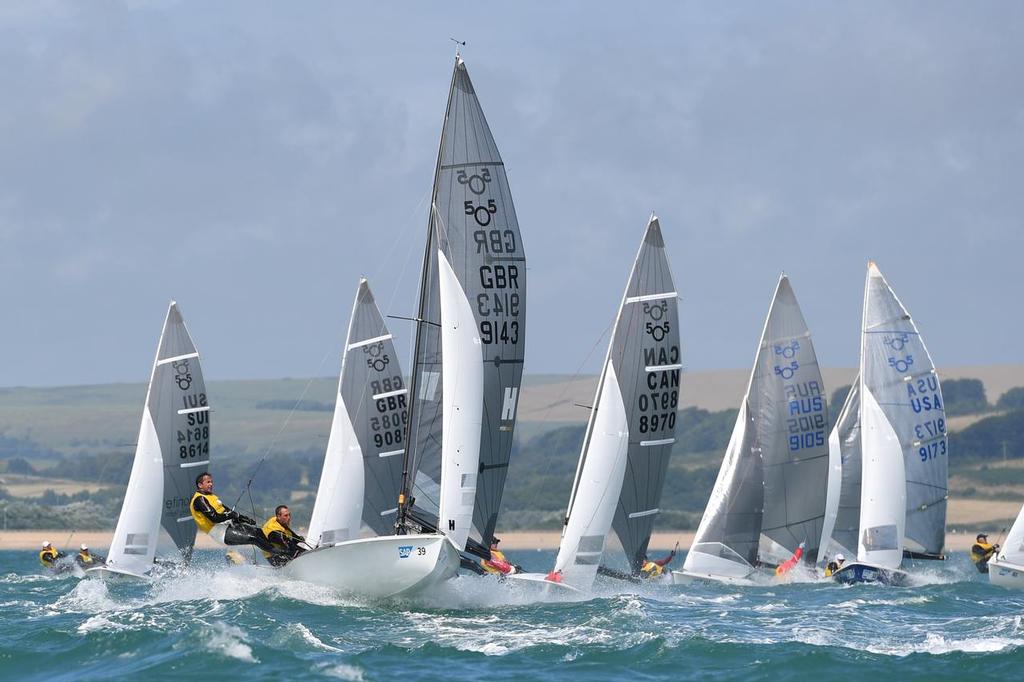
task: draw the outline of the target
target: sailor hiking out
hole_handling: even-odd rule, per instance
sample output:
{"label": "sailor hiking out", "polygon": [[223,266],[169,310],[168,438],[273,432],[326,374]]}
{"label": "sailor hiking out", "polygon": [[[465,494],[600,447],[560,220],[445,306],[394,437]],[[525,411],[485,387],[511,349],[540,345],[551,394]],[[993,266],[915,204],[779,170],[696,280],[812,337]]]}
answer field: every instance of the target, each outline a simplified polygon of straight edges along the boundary
{"label": "sailor hiking out", "polygon": [[285,505],[278,505],[275,510],[275,515],[264,524],[262,531],[265,537],[275,548],[275,552],[263,551],[265,558],[272,566],[282,566],[306,550],[299,545],[305,543],[305,539],[293,531],[290,527],[291,514],[289,508]]}
{"label": "sailor hiking out", "polygon": [[824,577],[828,578],[832,576],[840,570],[845,562],[845,556],[841,553],[837,553],[832,561],[828,562],[824,571]]}
{"label": "sailor hiking out", "polygon": [[481,559],[480,564],[483,570],[486,574],[507,575],[519,572],[521,569],[517,566],[508,561],[508,560],[502,551],[497,548],[501,540],[496,537],[492,539],[490,546],[490,559]]}
{"label": "sailor hiking out", "polygon": [[664,569],[676,556],[676,549],[673,549],[670,554],[658,560],[651,560],[645,555],[641,566],[640,573],[641,577],[648,579],[658,578],[663,575]]}
{"label": "sailor hiking out", "polygon": [[197,525],[199,530],[225,545],[254,545],[271,554],[282,554],[281,550],[270,541],[256,524],[255,520],[227,507],[213,492],[213,477],[207,471],[196,477],[196,490],[190,502],[190,512]]}
{"label": "sailor hiking out", "polygon": [[42,548],[39,554],[39,561],[45,568],[53,570],[58,568],[57,561],[68,556],[63,552],[59,551],[48,541],[42,542]]}
{"label": "sailor hiking out", "polygon": [[75,557],[76,564],[83,570],[104,564],[105,558],[100,555],[91,553],[87,545],[84,543],[80,545],[80,550]]}
{"label": "sailor hiking out", "polygon": [[987,534],[981,533],[976,536],[976,541],[971,548],[971,559],[979,573],[987,574],[989,571],[988,561],[993,557],[1000,547],[1000,544],[989,544]]}

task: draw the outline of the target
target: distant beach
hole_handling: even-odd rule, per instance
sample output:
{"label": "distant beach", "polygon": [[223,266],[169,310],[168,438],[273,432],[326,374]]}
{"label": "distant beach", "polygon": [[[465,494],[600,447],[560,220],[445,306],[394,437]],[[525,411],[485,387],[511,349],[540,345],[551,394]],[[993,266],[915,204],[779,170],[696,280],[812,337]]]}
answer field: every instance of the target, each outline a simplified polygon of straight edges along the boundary
{"label": "distant beach", "polygon": [[[0,550],[37,550],[43,541],[49,541],[60,549],[76,548],[83,542],[101,553],[108,548],[112,533],[108,531],[76,531],[68,541],[69,530],[25,530],[0,532]],[[558,549],[560,531],[537,530],[500,533],[501,549],[510,551],[549,550]],[[688,549],[695,534],[693,530],[655,532],[651,540],[650,549],[656,551],[669,551],[678,541],[680,549]],[[946,551],[968,551],[974,540],[975,532],[946,533]],[[203,534],[197,538],[197,548],[202,549],[215,549],[219,546]],[[999,532],[998,528],[985,529],[994,542]]]}

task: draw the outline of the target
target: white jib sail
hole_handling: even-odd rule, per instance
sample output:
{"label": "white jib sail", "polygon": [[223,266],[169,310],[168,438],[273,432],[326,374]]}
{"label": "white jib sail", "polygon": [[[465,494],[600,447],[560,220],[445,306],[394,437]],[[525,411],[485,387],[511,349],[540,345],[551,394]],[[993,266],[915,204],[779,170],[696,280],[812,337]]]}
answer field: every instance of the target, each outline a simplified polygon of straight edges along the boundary
{"label": "white jib sail", "polygon": [[842,478],[842,456],[839,430],[838,425],[832,429],[828,439],[829,457],[829,472],[827,482],[825,515],[820,543],[816,561],[820,563],[825,560],[830,551],[830,544],[838,512]]}
{"label": "white jib sail", "polygon": [[859,561],[886,568],[898,569],[902,562],[905,521],[906,488],[903,452],[898,436],[869,388],[861,383],[861,429],[863,468],[860,527],[858,554]]}
{"label": "white jib sail", "polygon": [[[134,460],[122,507],[106,562],[113,567],[141,575],[149,571],[153,565],[160,531],[164,484],[163,459],[156,428],[149,410],[149,398],[157,365],[155,358],[144,407]],[[166,319],[157,348],[159,352],[167,326]],[[172,302],[168,310],[168,316],[176,303]]]}
{"label": "white jib sail", "polygon": [[439,505],[439,531],[447,535],[460,550],[464,549],[471,529],[476,494],[483,406],[483,359],[480,339],[471,307],[455,273],[443,251],[438,250],[439,291],[440,295],[443,374],[442,378],[443,410],[441,485]]}
{"label": "white jib sail", "polygon": [[343,397],[342,388],[349,348],[348,344],[352,343],[352,329],[358,307],[361,288],[356,294],[345,343],[335,409],[322,472],[307,534],[309,541],[315,545],[337,543],[358,538],[360,530],[365,486],[363,454]]}
{"label": "white jib sail", "polygon": [[604,548],[606,536],[611,527],[625,472],[629,440],[627,414],[614,368],[611,359],[607,360],[590,439],[572,502],[568,523],[564,530],[554,570],[561,571],[564,582],[580,589],[588,589],[593,583]]}
{"label": "white jib sail", "polygon": [[355,539],[359,536],[363,508],[364,488],[364,476],[363,455],[343,398],[339,391],[320,481],[307,535],[310,542],[318,545],[337,543]]}
{"label": "white jib sail", "polygon": [[998,554],[999,559],[1020,566],[1024,566],[1024,507],[1023,505],[1003,544]]}

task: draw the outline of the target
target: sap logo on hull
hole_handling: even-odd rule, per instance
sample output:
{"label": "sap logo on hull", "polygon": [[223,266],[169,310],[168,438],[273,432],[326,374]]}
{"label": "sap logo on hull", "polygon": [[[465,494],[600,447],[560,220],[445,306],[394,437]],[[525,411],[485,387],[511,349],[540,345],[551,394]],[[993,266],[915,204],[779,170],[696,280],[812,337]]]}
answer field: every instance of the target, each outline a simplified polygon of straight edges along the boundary
{"label": "sap logo on hull", "polygon": [[399,554],[399,558],[402,559],[408,558],[412,552],[413,546],[398,546]]}

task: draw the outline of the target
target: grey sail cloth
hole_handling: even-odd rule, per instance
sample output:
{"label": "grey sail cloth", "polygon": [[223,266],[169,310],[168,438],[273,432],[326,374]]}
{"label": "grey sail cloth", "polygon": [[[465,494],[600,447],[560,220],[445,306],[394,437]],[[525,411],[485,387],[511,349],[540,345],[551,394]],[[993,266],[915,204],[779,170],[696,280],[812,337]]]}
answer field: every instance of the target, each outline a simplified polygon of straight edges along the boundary
{"label": "grey sail cloth", "polygon": [[869,272],[864,318],[864,381],[871,389],[903,448],[907,496],[905,538],[913,543],[906,548],[940,555],[944,549],[948,470],[948,450],[945,415],[938,376],[916,326],[904,307],[881,276],[871,276]]}
{"label": "grey sail cloth", "polygon": [[680,391],[682,353],[680,344],[677,296],[658,219],[652,216],[647,227],[626,291],[625,302],[612,338],[609,357],[615,370],[628,418],[629,440],[623,485],[612,525],[635,575],[640,570],[657,516],[665,478],[674,442]]}
{"label": "grey sail cloth", "polygon": [[861,500],[862,460],[859,415],[860,407],[859,392],[860,380],[858,375],[851,387],[837,420],[836,429],[839,440],[842,470],[837,515],[831,539],[850,555],[857,555]]}
{"label": "grey sail cloth", "polygon": [[709,504],[694,543],[704,551],[733,561],[737,556],[751,566],[756,565],[761,534],[792,552],[802,542],[806,542],[805,557],[815,557],[824,521],[828,467],[828,422],[825,390],[809,332],[787,277],[780,277],[758,349],[748,388]]}
{"label": "grey sail cloth", "polygon": [[[480,457],[473,525],[480,542],[487,546],[494,533],[511,450],[525,348],[526,265],[522,242],[504,167],[463,61],[456,58],[435,177],[428,243],[421,288],[418,336],[413,379],[414,401],[411,414],[409,469],[416,482],[413,492],[417,507],[430,520],[437,519],[442,420],[440,318],[436,254],[439,246],[443,248],[474,312],[481,341],[484,383]],[[437,234],[443,235],[444,244],[438,244]]]}
{"label": "grey sail cloth", "polygon": [[154,424],[162,455],[164,468],[164,482],[161,524],[184,555],[190,554],[196,538],[196,526],[190,515],[189,502],[195,489],[194,478],[210,466],[210,410],[199,355],[176,304],[172,302],[167,314],[155,365],[146,407]]}
{"label": "grey sail cloth", "polygon": [[390,332],[378,308],[366,279],[360,281],[352,317],[339,390],[363,455],[364,471],[364,496],[362,521],[378,535],[388,535],[394,532],[397,499],[402,481],[402,454],[408,415],[408,396],[399,361]]}
{"label": "grey sail cloth", "polygon": [[824,521],[828,472],[828,413],[824,386],[810,334],[788,279],[781,276],[759,351],[749,398],[751,411],[755,418],[756,435],[754,446],[761,456],[764,470],[764,505],[761,533],[792,552],[802,542],[806,542],[804,557],[812,561],[816,557]]}

